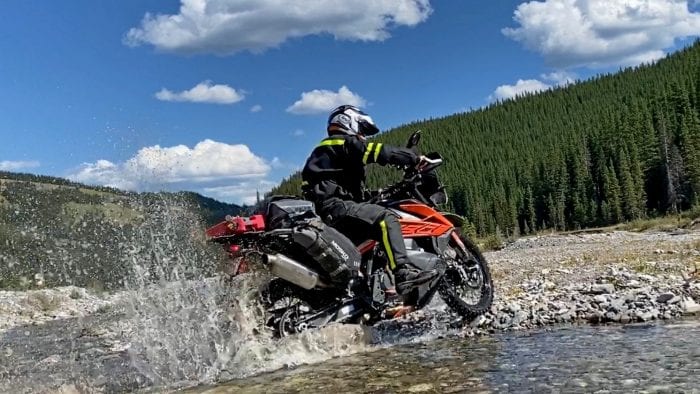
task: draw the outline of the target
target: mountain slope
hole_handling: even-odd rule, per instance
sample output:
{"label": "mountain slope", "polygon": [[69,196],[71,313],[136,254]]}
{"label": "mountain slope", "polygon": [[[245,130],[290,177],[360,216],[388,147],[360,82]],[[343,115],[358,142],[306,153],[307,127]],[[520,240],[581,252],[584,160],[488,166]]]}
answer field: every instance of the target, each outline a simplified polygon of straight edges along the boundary
{"label": "mountain slope", "polygon": [[217,253],[203,244],[203,231],[206,226],[218,221],[226,214],[235,214],[241,211],[242,207],[213,200],[194,193],[131,193],[103,187],[92,187],[52,177],[0,172],[0,287],[22,287],[43,279],[46,285],[72,285],[114,288],[122,286],[124,279],[138,266],[145,269],[165,260],[176,258],[191,260],[190,265],[199,267],[217,262]]}
{"label": "mountain slope", "polygon": [[[604,75],[569,86],[493,104],[486,108],[437,119],[422,120],[393,129],[376,137],[383,142],[403,145],[411,131],[423,130],[422,152],[439,151],[447,161],[439,173],[452,198],[449,208],[467,217],[474,231],[482,235],[497,232],[513,235],[544,229],[572,229],[610,224],[687,209],[697,204],[700,190],[700,45],[697,43],[654,64],[626,69],[612,75]],[[394,170],[372,169],[367,180],[371,188],[384,185],[399,176]],[[299,175],[294,174],[271,193],[299,194]]]}

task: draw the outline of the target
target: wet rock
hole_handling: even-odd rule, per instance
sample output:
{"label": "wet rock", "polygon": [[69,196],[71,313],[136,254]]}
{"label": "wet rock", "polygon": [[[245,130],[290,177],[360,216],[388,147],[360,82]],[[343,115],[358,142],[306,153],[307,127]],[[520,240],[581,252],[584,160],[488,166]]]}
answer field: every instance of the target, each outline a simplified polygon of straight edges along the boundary
{"label": "wet rock", "polygon": [[604,315],[602,312],[596,311],[594,312],[589,314],[587,317],[588,322],[593,324],[602,323],[603,321]]}
{"label": "wet rock", "polygon": [[522,323],[526,321],[528,316],[526,312],[522,311],[518,311],[512,319],[510,324],[512,325],[510,326],[518,326]]}
{"label": "wet rock", "polygon": [[624,299],[618,299],[611,300],[608,307],[611,311],[618,312],[622,312],[626,310],[625,303]]}
{"label": "wet rock", "polygon": [[644,322],[651,321],[653,317],[653,314],[649,312],[637,311],[634,314],[638,322],[639,321]]}
{"label": "wet rock", "polygon": [[674,294],[670,292],[665,292],[667,293],[662,293],[657,296],[656,298],[656,302],[659,303],[666,303],[675,297],[675,294]]}
{"label": "wet rock", "polygon": [[480,316],[473,320],[470,324],[471,327],[476,327],[485,326],[488,321],[488,320],[484,315],[480,315]]}
{"label": "wet rock", "polygon": [[606,322],[619,321],[619,316],[613,312],[607,312],[603,314],[602,322]]}
{"label": "wet rock", "polygon": [[682,309],[682,313],[686,315],[691,315],[700,314],[700,305],[697,304],[692,298],[688,297],[683,297],[683,298],[680,304]]}

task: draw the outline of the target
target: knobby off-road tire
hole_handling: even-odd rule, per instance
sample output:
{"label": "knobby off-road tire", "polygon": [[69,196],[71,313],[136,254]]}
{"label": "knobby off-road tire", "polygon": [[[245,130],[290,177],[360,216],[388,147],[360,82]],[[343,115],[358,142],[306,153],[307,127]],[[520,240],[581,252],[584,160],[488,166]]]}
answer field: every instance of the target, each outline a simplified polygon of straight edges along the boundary
{"label": "knobby off-road tire", "polygon": [[[448,306],[460,315],[465,319],[470,321],[489,310],[493,301],[493,284],[489,268],[487,262],[478,248],[469,238],[459,236],[466,249],[466,255],[453,240],[450,245],[456,253],[455,262],[465,268],[470,267],[474,267],[478,276],[479,288],[471,287],[465,282],[454,277],[454,270],[451,274],[450,268],[439,285],[439,293]],[[467,290],[472,290],[473,294],[473,299],[466,300],[466,294],[462,294]]]}

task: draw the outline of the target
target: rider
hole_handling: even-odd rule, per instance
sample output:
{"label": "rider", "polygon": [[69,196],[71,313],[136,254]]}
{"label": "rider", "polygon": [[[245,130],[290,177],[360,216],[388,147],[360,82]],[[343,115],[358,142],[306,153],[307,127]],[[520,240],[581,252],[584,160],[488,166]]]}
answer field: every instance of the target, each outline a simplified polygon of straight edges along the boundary
{"label": "rider", "polygon": [[432,279],[438,274],[435,270],[422,271],[411,263],[408,258],[399,222],[395,214],[382,206],[365,202],[365,165],[371,163],[383,165],[416,166],[421,164],[423,159],[410,149],[390,146],[377,142],[367,142],[365,138],[376,134],[380,131],[369,115],[352,105],[343,105],[331,111],[327,127],[328,138],[321,141],[308,158],[302,173],[302,187],[305,197],[315,203],[317,212],[325,222],[347,236],[356,243],[372,238],[383,245],[400,294],[405,294],[415,287]]}

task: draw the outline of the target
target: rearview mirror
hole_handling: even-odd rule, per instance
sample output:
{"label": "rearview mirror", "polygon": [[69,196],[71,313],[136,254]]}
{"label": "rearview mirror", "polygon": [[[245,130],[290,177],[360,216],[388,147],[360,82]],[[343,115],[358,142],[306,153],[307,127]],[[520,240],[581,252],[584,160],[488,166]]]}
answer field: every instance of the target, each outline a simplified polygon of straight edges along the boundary
{"label": "rearview mirror", "polygon": [[422,132],[419,130],[417,130],[409,137],[408,142],[406,146],[406,148],[412,148],[415,146],[417,146],[420,140],[421,136],[420,133]]}
{"label": "rearview mirror", "polygon": [[443,191],[439,191],[430,196],[430,200],[434,203],[432,204],[439,205],[445,204],[449,201],[448,200],[447,194]]}

